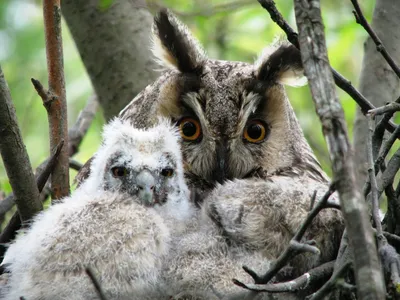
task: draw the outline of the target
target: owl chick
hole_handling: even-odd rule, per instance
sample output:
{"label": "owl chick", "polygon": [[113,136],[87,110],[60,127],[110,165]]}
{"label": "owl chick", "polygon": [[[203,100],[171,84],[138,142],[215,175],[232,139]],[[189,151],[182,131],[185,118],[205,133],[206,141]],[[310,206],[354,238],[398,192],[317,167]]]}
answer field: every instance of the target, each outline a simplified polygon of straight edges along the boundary
{"label": "owl chick", "polygon": [[9,247],[3,262],[12,274],[3,298],[13,300],[22,296],[29,300],[48,299],[96,299],[96,291],[85,272],[85,268],[91,268],[109,299],[125,299],[129,294],[130,299],[152,299],[151,293],[157,289],[155,285],[161,269],[164,256],[169,252],[170,234],[165,223],[173,216],[178,219],[182,219],[190,215],[188,199],[188,191],[183,178],[183,169],[177,133],[166,120],[146,131],[133,128],[129,123],[116,119],[106,126],[103,135],[103,143],[95,156],[91,169],[91,176],[72,196],[64,199],[62,203],[56,204],[36,217],[27,232],[21,236]]}

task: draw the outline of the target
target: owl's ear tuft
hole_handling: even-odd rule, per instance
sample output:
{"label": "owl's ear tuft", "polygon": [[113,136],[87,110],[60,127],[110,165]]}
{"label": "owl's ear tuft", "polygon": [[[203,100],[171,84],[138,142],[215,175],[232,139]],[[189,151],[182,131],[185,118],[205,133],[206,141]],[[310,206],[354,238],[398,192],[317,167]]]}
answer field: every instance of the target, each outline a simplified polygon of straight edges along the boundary
{"label": "owl's ear tuft", "polygon": [[304,74],[300,51],[294,46],[286,42],[279,42],[274,45],[265,49],[255,63],[256,75],[257,79],[262,81],[275,82],[291,86],[303,86],[308,82]]}
{"label": "owl's ear tuft", "polygon": [[160,60],[162,65],[169,68],[174,68],[184,73],[201,73],[204,64],[206,60],[205,54],[198,42],[191,34],[186,26],[179,21],[174,15],[167,10],[164,9],[159,12],[155,18],[153,28],[153,38],[154,42],[153,47],[153,51],[156,57]]}

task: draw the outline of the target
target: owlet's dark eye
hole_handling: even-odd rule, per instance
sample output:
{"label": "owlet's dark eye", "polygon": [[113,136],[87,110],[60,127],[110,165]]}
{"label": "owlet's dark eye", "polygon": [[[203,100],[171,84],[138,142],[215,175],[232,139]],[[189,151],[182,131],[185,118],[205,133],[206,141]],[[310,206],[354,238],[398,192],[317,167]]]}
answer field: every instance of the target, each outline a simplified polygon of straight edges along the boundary
{"label": "owlet's dark eye", "polygon": [[112,173],[114,177],[118,178],[119,177],[123,177],[127,175],[128,174],[128,170],[124,167],[113,167],[111,170]]}
{"label": "owlet's dark eye", "polygon": [[161,175],[167,177],[171,177],[173,175],[174,171],[174,170],[170,168],[166,168],[161,170]]}
{"label": "owlet's dark eye", "polygon": [[196,120],[192,118],[187,117],[182,119],[178,122],[180,133],[183,139],[187,141],[197,141],[201,136],[201,127],[199,121]]}
{"label": "owlet's dark eye", "polygon": [[263,141],[266,137],[268,132],[268,128],[266,124],[263,122],[259,120],[253,120],[249,122],[248,123],[243,133],[243,137],[245,141],[252,143],[259,143]]}

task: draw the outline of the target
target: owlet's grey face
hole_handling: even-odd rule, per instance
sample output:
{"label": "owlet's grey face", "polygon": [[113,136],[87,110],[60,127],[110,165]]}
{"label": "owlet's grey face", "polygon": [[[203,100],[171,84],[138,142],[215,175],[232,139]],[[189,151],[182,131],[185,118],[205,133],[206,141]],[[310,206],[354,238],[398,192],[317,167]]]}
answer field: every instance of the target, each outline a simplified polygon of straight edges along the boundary
{"label": "owlet's grey face", "polygon": [[187,192],[187,187],[184,180],[184,174],[178,134],[176,129],[167,118],[144,130],[132,127],[130,123],[116,118],[104,127],[102,145],[96,153],[91,165],[91,173],[86,185],[88,189],[113,191],[119,193],[127,193],[134,199],[147,206],[162,205],[170,199],[176,199],[185,196]]}
{"label": "owlet's grey face", "polygon": [[132,153],[119,151],[112,155],[107,163],[104,175],[104,189],[114,191],[130,194],[132,196],[138,197],[142,204],[147,206],[162,205],[167,201],[167,196],[175,191],[178,185],[175,179],[175,172],[176,166],[169,153],[162,153],[158,160],[158,166],[155,168],[145,164],[137,164],[137,160],[132,155]]}
{"label": "owlet's grey face", "polygon": [[304,84],[300,53],[295,47],[286,43],[278,43],[266,49],[254,64],[213,60],[207,58],[198,43],[191,35],[185,26],[167,11],[161,11],[154,21],[155,54],[168,69],[158,80],[143,91],[121,112],[120,117],[131,121],[134,126],[143,127],[150,126],[159,115],[173,119],[182,137],[182,150],[186,177],[190,186],[206,190],[213,187],[215,183],[235,178],[243,178],[281,172],[293,167],[297,170],[307,168],[319,173],[319,166],[303,135],[282,84],[297,85]]}

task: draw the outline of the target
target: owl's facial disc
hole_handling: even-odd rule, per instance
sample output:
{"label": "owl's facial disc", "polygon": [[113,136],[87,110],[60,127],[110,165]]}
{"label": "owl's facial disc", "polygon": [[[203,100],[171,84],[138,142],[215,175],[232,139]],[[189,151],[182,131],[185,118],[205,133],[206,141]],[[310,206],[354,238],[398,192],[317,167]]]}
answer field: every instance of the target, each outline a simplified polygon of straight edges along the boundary
{"label": "owl's facial disc", "polygon": [[161,205],[165,203],[167,199],[167,195],[169,191],[169,179],[175,174],[173,168],[167,167],[160,170],[151,170],[146,167],[140,168],[140,170],[134,170],[119,166],[115,166],[110,169],[111,177],[113,178],[112,185],[104,187],[107,189],[112,190],[118,190],[129,194],[134,197],[137,197],[141,204],[148,206]]}

